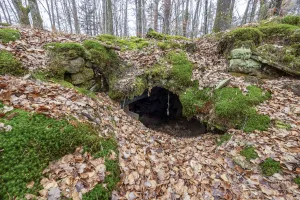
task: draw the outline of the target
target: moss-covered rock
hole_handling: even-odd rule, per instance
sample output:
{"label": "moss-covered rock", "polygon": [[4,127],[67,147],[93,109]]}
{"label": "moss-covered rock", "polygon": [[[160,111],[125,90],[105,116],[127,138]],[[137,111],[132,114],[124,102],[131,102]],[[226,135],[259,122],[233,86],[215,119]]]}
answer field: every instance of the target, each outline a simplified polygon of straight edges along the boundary
{"label": "moss-covered rock", "polygon": [[22,68],[22,64],[9,52],[5,50],[0,50],[0,74],[2,75],[6,74],[17,75],[25,75],[23,74],[27,71],[26,70]]}
{"label": "moss-covered rock", "polygon": [[20,35],[19,31],[13,29],[5,28],[4,29],[0,29],[0,41],[5,44],[6,43],[20,39],[21,35]]}
{"label": "moss-covered rock", "polygon": [[71,83],[75,85],[83,84],[88,82],[89,81],[94,78],[94,73],[92,69],[88,68],[84,68],[81,72],[75,74],[71,74]]}
{"label": "moss-covered rock", "polygon": [[281,46],[269,44],[268,44],[260,46],[256,49],[252,58],[263,63],[275,68],[275,69],[283,71],[289,74],[300,76],[300,62],[299,51],[299,47],[298,45],[290,46]]}
{"label": "moss-covered rock", "polygon": [[250,48],[254,46],[254,47],[260,44],[262,41],[263,34],[259,29],[255,28],[238,28],[236,29],[231,31],[225,34],[221,39],[219,43],[218,48],[219,52],[222,53],[229,54],[230,51],[235,48],[239,48],[243,47]]}
{"label": "moss-covered rock", "polygon": [[[268,41],[276,39],[283,40],[281,41],[287,40],[287,41],[291,39],[292,35],[294,35],[296,31],[298,31],[300,28],[297,26],[286,24],[269,24],[271,25],[261,26],[257,28],[265,35],[263,35],[263,39],[266,41]],[[294,39],[292,40],[295,42],[300,42],[299,38],[297,36],[293,36]]]}
{"label": "moss-covered rock", "polygon": [[256,61],[251,59],[252,52],[250,49],[242,48],[238,48],[240,49],[235,49],[231,51],[231,58],[228,71],[229,70],[231,72],[238,72],[247,74],[251,73],[252,74],[257,74],[261,67],[261,65],[260,63]]}
{"label": "moss-covered rock", "polygon": [[286,16],[281,19],[281,23],[286,24],[297,26],[300,26],[300,16],[292,15],[288,15],[290,16]]}
{"label": "moss-covered rock", "polygon": [[64,59],[69,59],[69,60],[78,58],[79,57],[86,58],[86,53],[84,47],[78,43],[72,42],[68,42],[66,43],[50,43],[46,45],[45,46],[46,50],[48,50],[50,54],[55,54],[52,56],[58,56],[66,58]]}

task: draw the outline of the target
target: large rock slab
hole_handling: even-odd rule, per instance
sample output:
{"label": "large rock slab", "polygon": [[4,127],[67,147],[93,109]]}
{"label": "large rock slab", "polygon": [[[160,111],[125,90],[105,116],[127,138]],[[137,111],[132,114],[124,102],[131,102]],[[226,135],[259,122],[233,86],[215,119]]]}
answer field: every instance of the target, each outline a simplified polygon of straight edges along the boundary
{"label": "large rock slab", "polygon": [[79,57],[75,59],[69,61],[68,64],[64,66],[64,67],[66,71],[67,72],[73,74],[77,73],[83,70],[86,64],[84,63],[86,63],[84,59],[81,57]]}
{"label": "large rock slab", "polygon": [[248,74],[257,74],[258,72],[261,68],[261,63],[258,62],[254,60],[250,59],[245,60],[243,59],[232,59],[230,60],[229,71],[232,72],[238,72]]}

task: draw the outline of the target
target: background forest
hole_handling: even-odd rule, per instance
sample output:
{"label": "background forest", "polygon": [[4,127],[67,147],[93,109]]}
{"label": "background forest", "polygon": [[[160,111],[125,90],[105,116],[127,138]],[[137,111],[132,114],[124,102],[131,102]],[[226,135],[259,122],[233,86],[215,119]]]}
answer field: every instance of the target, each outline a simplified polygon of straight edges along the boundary
{"label": "background forest", "polygon": [[1,0],[0,5],[0,22],[11,24],[15,24],[30,25],[37,28],[49,29],[55,31],[70,33],[81,33],[91,35],[106,34],[110,34],[118,36],[144,36],[150,27],[159,32],[175,35],[180,35],[192,38],[201,36],[208,33],[221,31],[248,23],[265,19],[273,15],[300,14],[300,0]]}

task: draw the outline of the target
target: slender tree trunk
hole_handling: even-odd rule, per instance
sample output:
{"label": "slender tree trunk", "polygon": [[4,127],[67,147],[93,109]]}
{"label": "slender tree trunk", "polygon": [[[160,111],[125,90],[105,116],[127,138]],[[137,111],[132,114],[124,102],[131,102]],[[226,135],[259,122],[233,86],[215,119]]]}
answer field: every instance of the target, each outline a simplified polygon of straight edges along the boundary
{"label": "slender tree trunk", "polygon": [[200,3],[201,0],[198,0],[196,6],[196,8],[194,16],[192,22],[192,30],[191,37],[193,38],[195,34],[196,25],[198,28],[198,21],[199,15],[198,15]]}
{"label": "slender tree trunk", "polygon": [[154,30],[157,31],[158,31],[158,8],[159,0],[153,0],[155,1],[154,6]]}
{"label": "slender tree trunk", "polygon": [[250,17],[250,22],[253,22],[254,20],[257,7],[258,0],[254,0],[252,6]]}
{"label": "slender tree trunk", "polygon": [[142,4],[141,0],[136,0],[136,12],[137,10],[136,17],[136,22],[137,28],[136,32],[137,30],[136,35],[139,37],[143,36],[142,35]]}
{"label": "slender tree trunk", "polygon": [[32,18],[33,27],[39,29],[43,29],[43,22],[39,9],[38,5],[36,0],[28,0],[29,6],[30,7],[30,11]]}
{"label": "slender tree trunk", "polygon": [[124,36],[128,36],[128,0],[125,0],[125,8],[124,13],[125,11],[124,18]]}
{"label": "slender tree trunk", "polygon": [[[5,23],[10,23],[6,14],[6,12],[2,3],[0,1],[0,6],[4,16],[5,21],[7,22]],[[8,14],[9,16],[9,13]]]}
{"label": "slender tree trunk", "polygon": [[113,19],[112,6],[112,2],[111,0],[107,0],[107,17],[108,27],[107,27],[108,29],[108,33],[112,35],[114,34],[113,23]]}
{"label": "slender tree trunk", "polygon": [[205,0],[205,4],[204,19],[204,33],[205,35],[208,34],[208,0]]}
{"label": "slender tree trunk", "polygon": [[10,9],[13,13],[15,17],[16,21],[20,21],[19,20],[18,16],[15,10],[11,4],[11,1],[8,1],[8,2]]}
{"label": "slender tree trunk", "polygon": [[56,22],[53,22],[53,19],[52,18],[50,6],[48,0],[46,0],[46,4],[47,8],[46,10],[48,14],[51,26],[52,30],[54,25],[55,27],[55,25],[52,24]]}
{"label": "slender tree trunk", "polygon": [[164,0],[164,16],[163,31],[164,33],[169,34],[170,32],[170,22],[171,6],[171,0]]}
{"label": "slender tree trunk", "polygon": [[259,21],[266,19],[267,15],[267,11],[266,0],[260,0],[260,4],[259,17]]}
{"label": "slender tree trunk", "polygon": [[189,15],[189,10],[188,12],[189,6],[188,8],[189,4],[189,0],[187,0],[186,3],[184,18],[183,23],[183,36],[186,37],[187,37],[187,27]]}
{"label": "slender tree trunk", "polygon": [[72,11],[74,22],[75,28],[75,32],[78,34],[80,34],[80,28],[79,24],[78,15],[77,9],[76,2],[75,0],[72,0]]}
{"label": "slender tree trunk", "polygon": [[56,19],[58,27],[58,30],[61,31],[61,26],[59,12],[58,1],[56,0],[55,1],[56,15]]}
{"label": "slender tree trunk", "polygon": [[250,4],[252,0],[248,0],[247,6],[244,13],[241,24],[242,25],[247,23],[247,21],[249,10]]}
{"label": "slender tree trunk", "polygon": [[50,0],[51,5],[51,9],[52,23],[53,21],[52,26],[52,31],[55,32],[56,32],[55,16],[54,11],[54,5],[53,1],[55,0]]}
{"label": "slender tree trunk", "polygon": [[6,12],[8,15],[8,23],[11,24],[12,24],[11,15],[10,17],[10,12],[8,10],[8,6],[7,6],[5,1],[4,0],[4,5]]}
{"label": "slender tree trunk", "polygon": [[30,26],[29,16],[28,15],[30,10],[28,6],[26,7],[23,6],[21,0],[12,0],[14,6],[17,12],[19,17],[19,21],[20,25],[25,26]]}

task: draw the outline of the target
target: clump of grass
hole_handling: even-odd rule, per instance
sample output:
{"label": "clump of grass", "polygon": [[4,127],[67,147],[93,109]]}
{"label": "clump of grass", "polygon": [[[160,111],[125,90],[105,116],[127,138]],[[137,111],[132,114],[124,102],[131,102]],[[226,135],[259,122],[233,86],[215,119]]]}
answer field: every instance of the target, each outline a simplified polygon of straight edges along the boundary
{"label": "clump of grass", "polygon": [[265,176],[272,176],[272,175],[281,171],[280,162],[276,161],[271,158],[267,158],[267,159],[260,164],[260,165],[262,172]]}
{"label": "clump of grass", "polygon": [[0,29],[0,41],[4,43],[5,44],[11,41],[14,41],[20,39],[21,36],[20,35],[19,31],[13,29],[5,28],[4,29]]}
{"label": "clump of grass", "polygon": [[226,133],[222,135],[218,138],[217,139],[216,143],[217,143],[218,146],[220,146],[224,143],[230,140],[232,136],[230,134]]}
{"label": "clump of grass", "polygon": [[300,26],[300,16],[290,15],[288,16],[284,16],[286,17],[282,18],[281,23],[286,24],[288,24],[296,26]]}
{"label": "clump of grass", "polygon": [[27,71],[23,69],[22,66],[21,62],[20,62],[9,52],[5,50],[0,50],[0,74],[2,75],[6,74],[17,75],[22,75]]}
{"label": "clump of grass", "polygon": [[256,152],[254,147],[252,146],[247,146],[239,153],[246,158],[246,160],[250,161],[250,160],[258,158],[258,154]]}
{"label": "clump of grass", "polygon": [[[70,124],[65,120],[57,120],[49,118],[43,115],[28,112],[20,110],[13,110],[17,115],[10,120],[2,119],[0,121],[13,127],[10,132],[1,132],[0,137],[0,149],[4,151],[0,151],[0,182],[2,183],[0,189],[0,199],[15,198],[23,199],[26,193],[36,194],[41,188],[39,184],[42,175],[42,171],[48,166],[49,162],[58,159],[66,154],[73,153],[78,146],[83,146],[85,150],[99,157],[105,156],[112,150],[117,153],[117,145],[113,139],[108,139],[100,138],[96,132],[89,126],[78,122],[76,127]],[[113,168],[106,169],[113,174],[118,175],[118,165],[116,162]],[[36,182],[34,187],[30,189],[26,188],[26,184],[32,181]],[[117,183],[112,182],[111,189]],[[104,191],[108,193],[112,191]],[[111,160],[106,163],[109,164]]]}
{"label": "clump of grass", "polygon": [[300,177],[296,177],[294,180],[294,181],[300,188]]}

